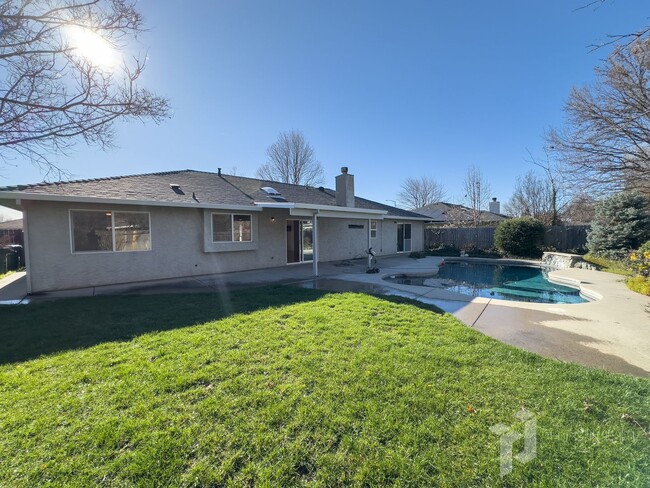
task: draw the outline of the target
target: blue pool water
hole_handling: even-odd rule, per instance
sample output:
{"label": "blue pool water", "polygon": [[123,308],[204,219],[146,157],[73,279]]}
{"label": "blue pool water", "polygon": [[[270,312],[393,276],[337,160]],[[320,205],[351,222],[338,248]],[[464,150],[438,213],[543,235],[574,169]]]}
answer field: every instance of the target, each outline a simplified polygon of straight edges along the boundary
{"label": "blue pool water", "polygon": [[420,286],[435,286],[436,282],[428,285],[424,283],[427,279],[441,280],[442,287],[448,290],[472,296],[508,300],[547,303],[583,303],[588,301],[581,297],[578,289],[552,283],[547,278],[547,270],[539,268],[531,267],[467,263],[447,263],[440,267],[439,275],[431,276],[418,276],[398,275],[390,276],[383,279],[396,283]]}

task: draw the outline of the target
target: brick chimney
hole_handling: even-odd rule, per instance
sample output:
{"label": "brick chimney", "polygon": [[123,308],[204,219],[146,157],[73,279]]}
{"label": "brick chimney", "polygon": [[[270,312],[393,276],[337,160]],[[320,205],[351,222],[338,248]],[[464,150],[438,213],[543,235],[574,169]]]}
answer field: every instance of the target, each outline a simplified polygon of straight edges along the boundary
{"label": "brick chimney", "polygon": [[493,196],[492,201],[489,202],[489,210],[491,213],[500,214],[500,203],[495,196],[494,198]]}
{"label": "brick chimney", "polygon": [[354,182],[354,176],[348,173],[348,167],[341,167],[341,174],[336,177],[336,202],[337,206],[348,207],[355,207]]}

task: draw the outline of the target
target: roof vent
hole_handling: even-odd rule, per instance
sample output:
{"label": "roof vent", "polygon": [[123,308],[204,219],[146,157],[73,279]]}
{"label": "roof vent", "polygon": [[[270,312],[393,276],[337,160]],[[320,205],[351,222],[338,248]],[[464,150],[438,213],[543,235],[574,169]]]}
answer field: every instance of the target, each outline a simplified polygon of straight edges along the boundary
{"label": "roof vent", "polygon": [[260,189],[270,195],[278,196],[281,195],[278,191],[271,187],[263,187]]}
{"label": "roof vent", "polygon": [[170,187],[174,193],[181,195],[184,195],[184,193],[179,184],[172,183],[171,185],[170,183]]}
{"label": "roof vent", "polygon": [[318,189],[319,191],[324,192],[325,190],[326,189],[322,186],[319,186]]}

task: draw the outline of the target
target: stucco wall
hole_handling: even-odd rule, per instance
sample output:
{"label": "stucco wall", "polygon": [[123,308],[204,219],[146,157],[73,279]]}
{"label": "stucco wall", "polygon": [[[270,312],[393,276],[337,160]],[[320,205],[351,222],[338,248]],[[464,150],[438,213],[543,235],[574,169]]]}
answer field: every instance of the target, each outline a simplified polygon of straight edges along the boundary
{"label": "stucco wall", "polygon": [[[368,220],[320,218],[319,216],[318,221],[318,234],[319,252],[320,262],[358,258],[367,256],[365,251],[368,247]],[[357,228],[349,229],[349,225],[363,226],[363,228]]]}
{"label": "stucco wall", "polygon": [[[253,232],[256,249],[220,252],[207,252],[204,231],[207,220],[203,209],[164,207],[139,207],[124,205],[103,205],[29,201],[24,203],[28,217],[26,230],[29,235],[29,272],[33,292],[198,275],[281,266],[286,264],[286,220],[290,218],[288,210],[276,209],[253,213]],[[69,209],[149,211],[151,219],[151,251],[72,254],[71,247]],[[367,246],[368,220],[319,218],[318,226],[320,261],[338,260],[364,256]],[[396,253],[396,224],[392,220],[379,222],[377,239],[373,241],[373,248],[382,254]],[[421,250],[423,245],[423,224],[413,222],[413,250]],[[349,224],[365,225],[363,229],[348,229]]]}
{"label": "stucco wall", "polygon": [[424,250],[424,227],[422,222],[414,221],[384,219],[378,223],[378,228],[377,245],[373,245],[373,250],[379,250],[379,253],[384,255],[397,254],[397,223],[411,223],[412,227],[411,231],[412,239],[412,251],[420,251]]}
{"label": "stucco wall", "polygon": [[[288,216],[286,209],[272,212],[277,216],[275,222],[258,214],[257,233],[260,241],[258,250],[219,252],[204,252],[204,209],[193,209],[166,207],[152,207],[144,208],[120,205],[85,205],[32,201],[27,204],[28,220],[30,271],[32,292],[187,276],[278,266],[286,263],[285,234],[282,216]],[[71,250],[69,214],[70,208],[81,209],[149,211],[151,216],[151,251],[72,254]]]}

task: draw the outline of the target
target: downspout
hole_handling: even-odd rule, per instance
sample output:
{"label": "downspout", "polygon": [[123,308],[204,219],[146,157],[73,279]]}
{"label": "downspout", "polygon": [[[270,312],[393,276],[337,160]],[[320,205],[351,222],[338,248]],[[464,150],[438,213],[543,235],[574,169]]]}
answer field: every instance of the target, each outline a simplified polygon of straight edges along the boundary
{"label": "downspout", "polygon": [[318,218],[319,210],[315,210],[313,217],[313,234],[312,238],[313,256],[313,273],[314,277],[319,277],[318,270],[318,257],[319,259],[318,252],[319,248],[318,243]]}

